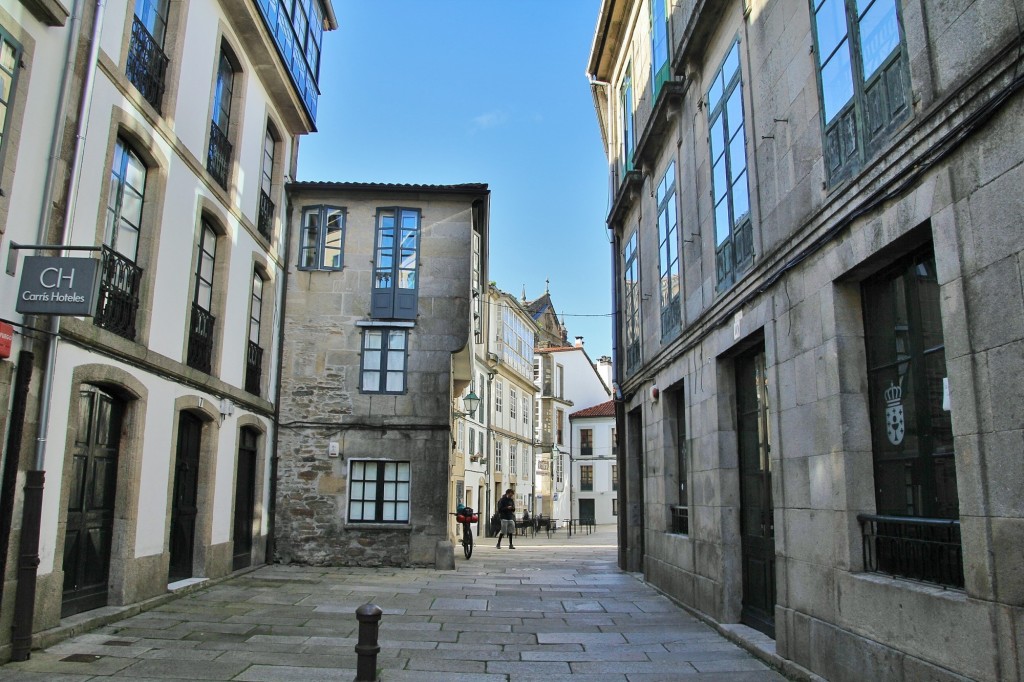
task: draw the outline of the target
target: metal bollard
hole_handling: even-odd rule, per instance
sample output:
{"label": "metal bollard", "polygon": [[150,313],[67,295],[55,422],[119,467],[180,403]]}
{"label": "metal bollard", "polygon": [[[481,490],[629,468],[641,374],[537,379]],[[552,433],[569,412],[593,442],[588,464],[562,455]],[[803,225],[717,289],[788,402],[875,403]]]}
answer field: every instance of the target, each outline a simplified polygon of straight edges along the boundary
{"label": "metal bollard", "polygon": [[355,682],[376,682],[377,678],[376,673],[377,655],[380,650],[378,639],[379,622],[382,616],[382,609],[376,605],[367,603],[359,607],[356,611],[356,617],[359,624],[359,635],[355,650],[357,657],[357,671]]}

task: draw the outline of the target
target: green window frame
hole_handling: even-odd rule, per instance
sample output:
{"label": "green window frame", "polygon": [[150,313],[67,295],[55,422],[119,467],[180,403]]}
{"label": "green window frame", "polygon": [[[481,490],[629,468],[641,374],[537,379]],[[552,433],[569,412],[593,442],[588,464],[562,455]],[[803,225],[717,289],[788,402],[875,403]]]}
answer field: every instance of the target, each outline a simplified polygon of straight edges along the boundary
{"label": "green window frame", "polygon": [[898,516],[949,519],[959,519],[956,465],[950,413],[943,407],[944,381],[947,375],[940,305],[941,296],[933,250],[929,247],[907,257],[862,283],[869,408],[874,466],[877,514]]}
{"label": "green window frame", "polygon": [[580,457],[592,457],[594,453],[593,452],[594,441],[593,440],[593,428],[580,428]]}
{"label": "green window frame", "polygon": [[195,276],[195,284],[194,301],[195,305],[204,311],[212,314],[214,286],[214,276],[217,254],[217,234],[210,222],[203,218],[201,222],[200,235]]}
{"label": "green window frame", "polygon": [[169,0],[135,0],[134,14],[148,31],[158,47],[163,50],[168,22]]}
{"label": "green window frame", "polygon": [[678,333],[681,327],[680,284],[680,263],[675,168],[675,162],[671,161],[657,188],[656,195],[658,218],[660,294],[661,310],[661,331],[663,339]]}
{"label": "green window frame", "polygon": [[594,469],[593,465],[580,465],[580,491],[594,491]]}
{"label": "green window frame", "polygon": [[226,137],[230,134],[230,128],[232,103],[236,70],[226,49],[223,45],[219,53],[218,68],[215,88],[213,114],[213,122]]}
{"label": "green window frame", "polygon": [[895,128],[911,115],[909,74],[900,0],[809,0],[814,35],[824,152],[828,181],[833,184],[849,177],[863,166],[866,160],[876,154]]}
{"label": "green window frame", "polygon": [[640,304],[640,287],[638,237],[638,231],[634,230],[624,245],[622,258],[624,262],[623,277],[623,292],[624,314],[623,327],[626,355],[626,373],[630,374],[636,371],[640,365],[641,357],[640,337],[641,329]]}
{"label": "green window frame", "polygon": [[378,208],[376,220],[376,239],[371,300],[371,317],[386,319],[415,320],[417,312],[419,243],[421,222],[421,213],[419,209],[399,207]]}
{"label": "green window frame", "polygon": [[753,261],[753,241],[750,205],[743,97],[739,40],[735,40],[715,75],[707,94],[709,133],[709,145],[711,160],[711,192],[715,233],[717,288],[723,290],[737,281],[739,274],[751,266]]}
{"label": "green window frame", "polygon": [[632,65],[627,65],[620,87],[619,104],[620,108],[622,132],[622,154],[623,176],[634,169],[635,133],[635,120],[632,75]]}
{"label": "green window frame", "polygon": [[17,91],[18,76],[22,66],[23,47],[7,31],[0,28],[0,168],[2,168],[6,154],[11,126],[13,100]]}
{"label": "green window frame", "polygon": [[347,523],[369,523],[408,524],[411,517],[410,512],[411,464],[407,461],[373,460],[352,460],[350,466],[348,492],[349,499]]}
{"label": "green window frame", "polygon": [[258,271],[254,270],[252,280],[249,322],[249,341],[256,346],[260,346],[265,282],[263,277]]}
{"label": "green window frame", "polygon": [[107,206],[104,236],[104,245],[133,262],[137,260],[145,195],[147,168],[142,160],[127,142],[118,136],[115,144]]}
{"label": "green window frame", "polygon": [[302,212],[298,269],[303,270],[321,270],[330,271],[341,270],[344,265],[344,248],[347,211],[344,207],[325,205],[305,207]]}
{"label": "green window frame", "polygon": [[669,0],[651,0],[651,37],[652,71],[652,101],[656,100],[662,85],[670,78],[670,70],[669,15],[668,8]]}
{"label": "green window frame", "polygon": [[364,328],[361,348],[360,393],[393,394],[404,394],[407,389],[408,330],[384,327]]}

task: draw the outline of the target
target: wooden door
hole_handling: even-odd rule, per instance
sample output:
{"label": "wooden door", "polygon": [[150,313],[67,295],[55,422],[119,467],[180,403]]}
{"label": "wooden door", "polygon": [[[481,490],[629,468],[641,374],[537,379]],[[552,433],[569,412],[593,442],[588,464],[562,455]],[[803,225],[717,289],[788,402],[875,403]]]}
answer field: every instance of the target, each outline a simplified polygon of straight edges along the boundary
{"label": "wooden door", "polygon": [[257,450],[258,432],[247,428],[241,430],[237,465],[233,533],[234,540],[233,563],[233,570],[237,570],[251,565],[251,553],[253,544]]}
{"label": "wooden door", "polygon": [[771,493],[771,466],[765,357],[763,349],[758,349],[737,359],[736,366],[737,398],[737,420],[740,478],[741,508],[741,543],[743,575],[742,622],[774,637],[774,612],[776,597],[773,503]]}
{"label": "wooden door", "polygon": [[74,447],[63,561],[64,576],[61,617],[67,616],[107,605],[107,589],[116,495],[118,459],[123,403],[94,387],[84,387],[79,394],[78,430]]}
{"label": "wooden door", "polygon": [[171,515],[169,581],[192,577],[198,503],[198,479],[202,425],[201,421],[191,413],[181,412],[179,419],[178,438]]}
{"label": "wooden door", "polygon": [[581,523],[588,524],[596,523],[595,504],[595,499],[579,499],[579,519]]}

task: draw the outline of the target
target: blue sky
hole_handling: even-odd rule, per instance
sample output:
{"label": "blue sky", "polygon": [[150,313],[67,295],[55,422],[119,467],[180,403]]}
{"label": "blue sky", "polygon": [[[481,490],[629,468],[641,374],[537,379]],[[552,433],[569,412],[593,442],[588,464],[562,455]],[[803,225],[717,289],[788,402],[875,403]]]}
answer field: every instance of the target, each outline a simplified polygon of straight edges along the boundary
{"label": "blue sky", "polygon": [[519,296],[525,283],[528,299],[540,296],[549,277],[552,300],[565,317],[570,336],[583,335],[592,360],[611,353],[610,253],[605,222],[608,204],[606,163],[585,71],[601,0],[333,0],[340,29],[324,35],[317,125],[319,132],[301,140],[298,170],[299,180],[442,184],[485,182],[491,187],[491,279],[502,289]]}

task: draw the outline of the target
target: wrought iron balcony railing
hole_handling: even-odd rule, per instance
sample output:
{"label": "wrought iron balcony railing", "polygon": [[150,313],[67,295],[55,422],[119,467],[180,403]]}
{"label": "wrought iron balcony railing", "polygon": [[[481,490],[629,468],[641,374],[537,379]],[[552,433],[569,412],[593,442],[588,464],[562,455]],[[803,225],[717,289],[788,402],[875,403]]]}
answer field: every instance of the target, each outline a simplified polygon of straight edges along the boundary
{"label": "wrought iron balcony railing", "polygon": [[144,97],[160,113],[165,87],[165,76],[169,60],[160,46],[139,18],[134,16],[126,70],[126,75]]}
{"label": "wrought iron balcony railing", "polygon": [[689,535],[689,530],[688,507],[684,506],[673,506],[671,509],[671,533]]}
{"label": "wrought iron balcony railing", "polygon": [[139,293],[142,271],[134,262],[105,245],[102,250],[102,272],[96,312],[93,319],[95,325],[108,330],[127,339],[134,341],[136,336],[136,318],[139,305]]}
{"label": "wrought iron balcony railing", "polygon": [[864,562],[866,570],[960,589],[964,588],[963,562],[960,521],[956,520],[874,515],[858,514],[864,541]]}
{"label": "wrought iron balcony railing", "polygon": [[257,227],[260,234],[269,241],[271,240],[273,231],[273,222],[275,206],[273,202],[267,194],[261,188],[260,193],[260,198],[258,212],[258,222]]}
{"label": "wrought iron balcony railing", "polygon": [[255,343],[248,341],[247,359],[245,381],[245,390],[254,395],[259,396],[262,376],[262,365],[263,349]]}
{"label": "wrought iron balcony railing", "polygon": [[211,121],[211,128],[207,162],[207,169],[215,179],[223,188],[227,189],[230,161],[233,148],[225,132],[220,129],[216,122]]}
{"label": "wrought iron balcony railing", "polygon": [[192,307],[191,323],[187,357],[188,366],[207,373],[211,372],[216,319],[213,315],[193,302]]}

